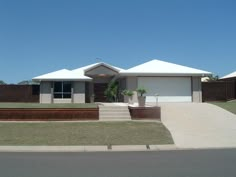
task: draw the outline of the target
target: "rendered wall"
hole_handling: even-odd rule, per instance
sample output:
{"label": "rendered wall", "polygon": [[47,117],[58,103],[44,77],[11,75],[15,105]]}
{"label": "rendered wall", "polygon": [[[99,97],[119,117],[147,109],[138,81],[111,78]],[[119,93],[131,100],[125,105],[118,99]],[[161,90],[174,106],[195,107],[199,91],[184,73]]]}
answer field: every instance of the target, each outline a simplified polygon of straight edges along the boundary
{"label": "rendered wall", "polygon": [[52,103],[52,86],[51,82],[42,81],[40,84],[40,103]]}
{"label": "rendered wall", "polygon": [[201,77],[192,77],[192,101],[195,102],[202,102],[202,96],[201,81]]}
{"label": "rendered wall", "polygon": [[77,81],[78,82],[74,82],[73,85],[73,103],[85,103],[85,82],[81,82]]}
{"label": "rendered wall", "polygon": [[54,103],[63,103],[61,104],[68,103],[72,103],[72,99],[55,99],[54,97],[53,102]]}
{"label": "rendered wall", "polygon": [[[138,102],[137,93],[136,91],[137,87],[137,77],[134,77],[130,76],[132,77],[127,77],[126,80],[126,89],[131,90],[135,93],[134,94],[132,98],[132,100],[134,103]],[[128,100],[125,100],[125,102],[128,102]]]}

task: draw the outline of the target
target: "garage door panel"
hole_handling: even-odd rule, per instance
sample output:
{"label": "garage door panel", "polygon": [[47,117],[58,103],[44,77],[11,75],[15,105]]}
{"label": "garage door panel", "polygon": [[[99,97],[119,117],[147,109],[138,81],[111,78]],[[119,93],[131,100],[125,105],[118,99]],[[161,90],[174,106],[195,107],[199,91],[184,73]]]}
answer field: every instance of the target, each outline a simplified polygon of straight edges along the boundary
{"label": "garage door panel", "polygon": [[[167,96],[158,96],[158,102],[192,102],[192,98],[188,96],[171,96],[173,97]],[[146,96],[146,102],[147,102],[151,103],[156,102],[156,97],[152,96]]]}
{"label": "garage door panel", "polygon": [[156,99],[155,94],[157,93],[159,94],[158,99],[159,102],[191,102],[192,100],[191,87],[191,78],[189,77],[139,77],[138,80],[138,87],[143,87],[147,90],[146,99],[147,102],[156,102]]}

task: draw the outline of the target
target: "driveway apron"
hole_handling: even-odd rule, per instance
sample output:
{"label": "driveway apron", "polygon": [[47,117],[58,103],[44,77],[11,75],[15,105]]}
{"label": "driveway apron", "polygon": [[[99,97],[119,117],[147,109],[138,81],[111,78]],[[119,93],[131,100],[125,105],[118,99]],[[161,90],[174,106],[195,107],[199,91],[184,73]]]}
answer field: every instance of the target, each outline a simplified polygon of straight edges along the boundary
{"label": "driveway apron", "polygon": [[171,133],[175,143],[177,147],[182,148],[213,148],[236,147],[236,115],[233,114],[221,108],[211,104],[205,103],[160,103],[161,109],[161,115],[162,121]]}

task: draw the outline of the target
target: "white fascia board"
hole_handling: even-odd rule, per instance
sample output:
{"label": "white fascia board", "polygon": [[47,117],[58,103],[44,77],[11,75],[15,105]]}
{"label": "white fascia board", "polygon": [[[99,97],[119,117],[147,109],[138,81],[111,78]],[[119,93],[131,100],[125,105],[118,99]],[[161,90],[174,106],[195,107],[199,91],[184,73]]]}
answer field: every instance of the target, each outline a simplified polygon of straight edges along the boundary
{"label": "white fascia board", "polygon": [[196,76],[203,77],[213,75],[210,73],[127,73],[123,72],[119,74],[121,75],[119,76],[164,76],[162,77],[167,76]]}
{"label": "white fascia board", "polygon": [[93,80],[94,79],[88,79],[90,78],[86,79],[76,79],[62,78],[46,78],[44,79],[31,79],[34,81],[40,81],[38,82],[45,81],[89,81],[89,82]]}

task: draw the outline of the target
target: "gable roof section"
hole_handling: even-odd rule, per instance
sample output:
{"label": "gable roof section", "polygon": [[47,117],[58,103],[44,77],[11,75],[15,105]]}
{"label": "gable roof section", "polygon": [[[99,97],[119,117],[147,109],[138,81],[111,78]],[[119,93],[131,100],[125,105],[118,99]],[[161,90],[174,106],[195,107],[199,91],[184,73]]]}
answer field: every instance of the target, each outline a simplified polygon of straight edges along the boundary
{"label": "gable roof section", "polygon": [[119,73],[122,69],[123,71],[123,69],[117,67],[104,63],[99,63],[95,64],[95,65],[85,69],[84,71],[86,72],[96,68],[100,66],[104,66]]}
{"label": "gable roof section", "polygon": [[91,81],[92,79],[91,77],[85,76],[84,72],[85,73],[88,70],[95,68],[102,65],[108,67],[113,70],[117,71],[119,74],[119,71],[123,70],[123,69],[104,63],[96,63],[94,64],[88,65],[83,67],[72,70],[70,70],[64,69],[53,72],[39,76],[33,78],[34,81],[45,81],[62,80],[74,80],[81,81],[79,80],[87,81]]}
{"label": "gable roof section", "polygon": [[83,67],[72,70],[72,71],[76,72],[81,71],[85,72],[84,73],[93,69],[100,66],[104,66],[119,73],[119,72],[123,70],[124,69],[120,68],[110,65],[106,63],[100,62],[102,63],[97,63],[93,64]]}
{"label": "gable roof section", "polygon": [[236,77],[236,71],[231,73],[227,75],[226,75],[219,79],[227,79]]}
{"label": "gable roof section", "polygon": [[121,71],[120,74],[124,76],[204,76],[211,75],[211,73],[206,71],[200,70],[193,68],[188,67],[176,64],[163,61],[154,59],[155,60],[152,60],[143,64],[138,65],[127,70]]}
{"label": "gable roof section", "polygon": [[61,69],[63,70],[60,70],[46,74],[39,76],[33,78],[33,80],[38,81],[44,80],[44,81],[61,80],[88,80],[88,81],[92,79],[92,78],[86,76],[85,77],[83,73],[77,73],[75,74],[71,72],[72,71],[65,69]]}

